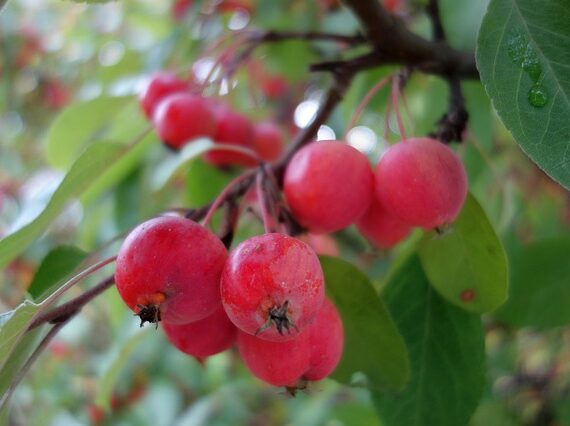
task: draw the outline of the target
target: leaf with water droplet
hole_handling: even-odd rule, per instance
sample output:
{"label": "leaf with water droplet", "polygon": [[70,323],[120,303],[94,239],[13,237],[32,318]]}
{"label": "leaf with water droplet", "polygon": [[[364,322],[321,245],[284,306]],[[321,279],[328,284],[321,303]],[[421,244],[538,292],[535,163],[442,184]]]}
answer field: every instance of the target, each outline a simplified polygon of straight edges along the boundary
{"label": "leaf with water droplet", "polygon": [[570,129],[567,124],[570,113],[570,91],[568,43],[570,39],[570,10],[567,0],[550,0],[542,3],[531,0],[491,0],[480,29],[477,50],[477,65],[483,84],[500,118],[527,155],[551,177],[566,187],[570,189]]}
{"label": "leaf with water droplet", "polygon": [[548,95],[545,88],[537,83],[536,85],[532,86],[528,93],[528,100],[531,105],[539,108],[543,107],[547,104],[548,100]]}

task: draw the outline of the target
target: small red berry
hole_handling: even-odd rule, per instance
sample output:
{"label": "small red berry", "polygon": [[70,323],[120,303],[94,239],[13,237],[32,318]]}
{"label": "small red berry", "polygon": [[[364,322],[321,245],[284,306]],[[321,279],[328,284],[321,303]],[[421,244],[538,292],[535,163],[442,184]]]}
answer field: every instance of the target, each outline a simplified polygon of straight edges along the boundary
{"label": "small red berry", "polygon": [[271,162],[277,160],[283,152],[283,137],[281,132],[277,125],[271,122],[263,122],[254,126],[253,143],[254,148],[257,153],[263,160]]}
{"label": "small red berry", "polygon": [[221,305],[214,313],[201,320],[187,324],[178,325],[163,323],[163,329],[169,341],[182,352],[200,359],[222,352],[230,347],[234,344],[237,334],[237,329],[229,319]]}
{"label": "small red berry", "polygon": [[340,141],[322,141],[309,144],[297,152],[288,165],[284,180],[284,192],[289,206],[294,216],[300,223],[314,233],[325,233],[337,231],[350,225],[366,212],[372,199],[374,178],[366,156],[354,148]]}
{"label": "small red berry", "polygon": [[467,175],[461,161],[451,149],[439,141],[429,138],[412,138],[400,142],[390,147],[380,159],[375,172],[377,196],[388,211],[393,215],[413,226],[419,226],[429,229],[442,226],[453,222],[461,210],[467,194]]}
{"label": "small red berry", "polygon": [[201,137],[213,137],[215,133],[216,125],[215,113],[209,100],[201,96],[184,93],[177,93],[167,97],[159,103],[154,113],[153,122],[157,133],[159,137],[165,144],[174,149],[179,149],[192,140]]}
{"label": "small red berry", "polygon": [[301,333],[297,338],[282,342],[276,342],[264,340],[246,333],[238,332],[238,346],[242,359],[254,376],[274,386],[288,386],[295,387],[310,363],[310,354],[309,333]]}
{"label": "small red berry", "polygon": [[265,96],[269,99],[277,99],[283,97],[287,92],[289,88],[289,84],[285,78],[279,75],[265,75],[261,81],[261,89]]}
{"label": "small red berry", "polygon": [[[234,111],[226,105],[222,104],[215,105],[216,128],[213,137],[215,143],[230,145],[253,149],[253,126],[250,120],[246,116]],[[255,165],[255,160],[248,156],[238,152],[219,150],[212,150],[205,154],[204,158],[208,163],[220,166],[238,165],[245,166],[250,166]]]}
{"label": "small red berry", "polygon": [[221,286],[222,303],[231,321],[241,330],[252,335],[256,335],[265,340],[280,341],[289,340],[295,337],[312,322],[324,301],[324,281],[322,269],[315,253],[308,245],[297,239],[278,233],[271,233],[251,238],[238,245],[230,254],[222,275]]}
{"label": "small red berry", "polygon": [[411,230],[411,226],[398,218],[387,211],[378,198],[374,195],[372,203],[367,212],[355,223],[361,234],[371,242],[375,246],[380,249],[387,249],[392,247],[407,237]]}
{"label": "small red berry", "polygon": [[200,225],[188,219],[177,217],[160,217],[146,221],[134,229],[128,236],[119,251],[116,263],[115,279],[117,290],[127,305],[141,317],[141,321],[156,322],[163,320],[168,323],[182,324],[200,320],[212,314],[220,305],[219,279],[228,253],[221,241],[212,233]]}
{"label": "small red berry", "polygon": [[175,0],[171,7],[171,15],[174,20],[179,21],[183,20],[186,16],[193,3],[193,0]]}
{"label": "small red berry", "polygon": [[148,119],[152,119],[153,112],[159,102],[167,96],[176,93],[186,92],[188,89],[188,85],[174,74],[169,72],[161,72],[154,75],[149,81],[143,90],[140,94],[139,99],[141,107]]}
{"label": "small red berry", "polygon": [[333,372],[342,357],[344,342],[344,332],[341,318],[335,306],[326,298],[322,307],[311,326],[307,331],[309,333],[310,359],[308,370],[303,375],[304,379],[313,381],[322,380]]}

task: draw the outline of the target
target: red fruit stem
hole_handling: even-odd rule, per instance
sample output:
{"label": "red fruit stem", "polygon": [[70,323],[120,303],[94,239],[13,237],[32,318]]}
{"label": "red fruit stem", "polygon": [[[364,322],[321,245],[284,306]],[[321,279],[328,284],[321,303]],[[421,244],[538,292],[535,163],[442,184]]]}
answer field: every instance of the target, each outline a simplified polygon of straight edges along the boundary
{"label": "red fruit stem", "polygon": [[369,103],[377,92],[387,84],[393,76],[393,74],[382,79],[373,86],[365,96],[357,107],[355,111],[347,128],[344,139],[346,140],[346,134],[349,130],[353,128],[359,120],[362,113],[364,109]]}
{"label": "red fruit stem", "polygon": [[[241,188],[240,184],[248,179],[251,180],[254,174],[255,170],[248,170],[235,178],[230,182],[218,196],[210,206],[202,222],[202,226],[207,227],[213,216],[215,212],[230,195],[234,195],[232,193],[235,188]],[[245,192],[249,186],[248,184],[243,190]]]}
{"label": "red fruit stem", "polygon": [[405,128],[402,119],[399,104],[400,89],[399,78],[396,76],[392,78],[392,82],[391,101],[393,105],[397,121],[398,129],[400,134],[400,138],[405,141],[406,137]]}
{"label": "red fruit stem", "polygon": [[264,189],[263,181],[265,177],[261,168],[256,175],[256,187],[258,202],[261,210],[261,214],[265,232],[267,233],[271,233],[275,231],[272,225],[274,218],[271,218],[267,207],[268,205],[267,195]]}

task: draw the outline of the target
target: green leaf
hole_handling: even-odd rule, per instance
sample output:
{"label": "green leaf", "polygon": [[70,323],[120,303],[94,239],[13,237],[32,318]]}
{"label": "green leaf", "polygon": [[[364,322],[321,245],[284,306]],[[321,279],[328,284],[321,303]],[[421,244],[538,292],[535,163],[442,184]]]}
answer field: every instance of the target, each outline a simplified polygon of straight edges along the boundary
{"label": "green leaf", "polygon": [[465,425],[476,408],[485,384],[485,358],[484,333],[480,317],[449,304],[437,294],[429,284],[423,270],[418,256],[414,254],[401,264],[383,291],[387,305],[409,349],[411,364],[411,380],[403,392],[391,393],[372,392],[373,399],[385,426],[434,426],[452,426]]}
{"label": "green leaf", "polygon": [[53,167],[65,169],[71,165],[81,150],[85,148],[86,144],[97,139],[101,139],[101,134],[109,127],[112,120],[123,107],[134,99],[131,97],[99,97],[92,100],[74,104],[62,111],[52,124],[48,132],[46,146],[46,153],[48,161]]}
{"label": "green leaf", "polygon": [[43,232],[65,207],[67,203],[90,187],[91,183],[113,165],[128,151],[129,147],[107,142],[99,142],[89,146],[75,162],[40,214],[29,223],[13,233],[0,240],[0,267],[4,267],[8,262],[17,256]]}
{"label": "green leaf", "polygon": [[121,372],[125,367],[131,358],[131,356],[144,337],[148,335],[151,328],[137,330],[131,337],[124,339],[120,349],[108,367],[99,379],[99,387],[95,399],[95,404],[105,409],[108,409],[111,399],[112,392]]}
{"label": "green leaf", "polygon": [[40,311],[41,305],[26,301],[15,309],[3,317],[2,325],[0,329],[0,371],[4,372],[4,368],[21,339],[23,334],[28,327],[35,314]]}
{"label": "green leaf", "polygon": [[570,324],[570,287],[568,279],[570,275],[570,238],[545,240],[534,243],[514,254],[510,259],[511,271],[509,301],[494,315],[500,320],[513,326],[520,327],[529,326],[543,328],[557,327]]}
{"label": "green leaf", "polygon": [[533,0],[492,0],[482,24],[478,38],[477,61],[482,81],[501,119],[528,156],[549,175],[566,187],[570,189],[570,128],[567,123],[570,112],[570,90],[568,42],[570,38],[570,8],[567,0],[545,0],[538,3]]}
{"label": "green leaf", "polygon": [[49,252],[42,261],[34,276],[34,277],[27,291],[35,301],[43,294],[66,277],[87,257],[87,253],[74,246],[59,246]]}
{"label": "green leaf", "polygon": [[440,236],[434,231],[427,233],[419,244],[418,251],[425,272],[432,286],[447,300],[467,310],[481,313],[492,311],[505,302],[508,290],[507,259],[501,243],[483,210],[474,197],[468,195],[462,211],[450,230]]}
{"label": "green leaf", "polygon": [[213,146],[213,142],[209,139],[201,138],[185,145],[183,149],[174,156],[169,157],[165,161],[158,165],[153,177],[153,190],[158,191],[165,187],[177,173],[181,170],[192,160],[207,151]]}
{"label": "green leaf", "polygon": [[351,383],[354,374],[358,372],[364,373],[369,380],[370,387],[375,389],[386,388],[401,388],[409,379],[409,363],[406,347],[384,304],[365,275],[350,263],[334,257],[320,257],[325,277],[327,293],[339,311],[343,321],[345,336],[344,353],[339,365],[331,377],[342,383]]}
{"label": "green leaf", "polygon": [[222,191],[232,178],[234,174],[221,170],[214,166],[207,164],[198,158],[189,164],[186,181],[186,197],[189,207],[200,207],[214,200],[218,194]]}

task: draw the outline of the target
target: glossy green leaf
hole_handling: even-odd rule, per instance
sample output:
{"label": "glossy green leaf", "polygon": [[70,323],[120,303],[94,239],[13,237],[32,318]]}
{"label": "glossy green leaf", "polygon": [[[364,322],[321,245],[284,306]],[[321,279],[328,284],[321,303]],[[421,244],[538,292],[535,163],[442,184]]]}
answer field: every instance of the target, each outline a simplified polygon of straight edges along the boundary
{"label": "glossy green leaf", "polygon": [[477,61],[482,81],[501,119],[528,156],[549,175],[566,187],[570,189],[570,127],[567,122],[570,115],[570,50],[567,45],[570,38],[570,8],[567,0],[492,0],[482,24],[478,38]]}
{"label": "glossy green leaf", "polygon": [[418,256],[414,254],[401,264],[392,276],[382,293],[398,327],[404,338],[410,354],[411,380],[403,391],[394,393],[382,392],[373,392],[373,399],[385,426],[451,426],[466,425],[477,405],[485,384],[485,353],[484,332],[479,315],[467,312],[448,303],[430,286],[424,273]]}
{"label": "glossy green leaf", "polygon": [[35,301],[43,294],[66,277],[87,257],[87,253],[74,246],[59,246],[49,252],[42,261],[34,276],[34,277],[27,291]]}
{"label": "glossy green leaf", "polygon": [[20,229],[0,240],[0,267],[4,267],[8,262],[17,256],[43,232],[73,198],[78,197],[84,191],[102,174],[114,164],[128,151],[129,147],[107,142],[99,142],[89,146],[74,163],[57,189],[54,193],[45,207],[37,217]]}
{"label": "glossy green leaf", "polygon": [[320,257],[325,277],[327,293],[339,311],[342,318],[345,332],[345,343],[343,355],[339,365],[331,377],[342,383],[351,383],[354,374],[358,372],[364,373],[369,380],[369,386],[374,389],[387,388],[401,388],[409,379],[409,365],[406,347],[384,304],[365,275],[353,265],[340,259],[331,257]]}
{"label": "glossy green leaf", "polygon": [[74,104],[62,111],[52,124],[48,132],[46,144],[46,152],[48,161],[53,167],[65,169],[71,165],[81,151],[91,142],[100,139],[103,132],[108,129],[112,120],[121,109],[134,100],[132,97],[98,97],[92,100]]}
{"label": "glossy green leaf", "polygon": [[492,311],[505,302],[508,290],[507,259],[501,243],[483,210],[474,197],[468,195],[462,211],[450,229],[440,236],[436,231],[427,232],[417,248],[423,267],[431,285],[447,300],[467,310],[481,313]]}
{"label": "glossy green leaf", "polygon": [[561,326],[570,324],[570,257],[570,238],[539,241],[532,244],[510,257],[511,271],[509,297],[508,302],[495,314],[498,319],[511,325],[519,327],[528,326],[546,328]]}

